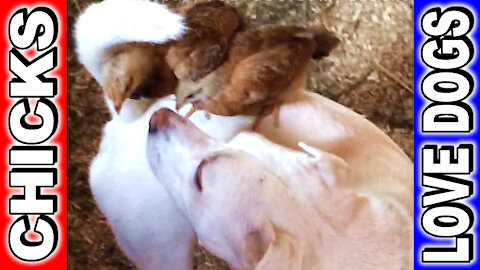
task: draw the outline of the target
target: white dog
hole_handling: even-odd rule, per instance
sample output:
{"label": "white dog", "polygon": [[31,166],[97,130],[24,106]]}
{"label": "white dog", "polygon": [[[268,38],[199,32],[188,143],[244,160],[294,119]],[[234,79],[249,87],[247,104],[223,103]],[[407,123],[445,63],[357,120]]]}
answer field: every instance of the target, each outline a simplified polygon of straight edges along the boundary
{"label": "white dog", "polygon": [[[95,198],[111,226],[124,252],[142,269],[192,269],[191,251],[194,234],[189,222],[173,202],[161,183],[156,180],[148,164],[145,152],[149,117],[155,108],[166,107],[173,108],[175,101],[160,101],[153,99],[127,100],[118,116],[111,100],[105,99],[114,118],[105,126],[100,152],[92,163],[90,174],[90,184]],[[411,161],[392,140],[367,120],[350,110],[321,96],[303,91],[291,95],[292,100],[286,102],[280,109],[280,129],[273,125],[273,116],[267,116],[260,122],[256,131],[276,143],[299,150],[297,143],[301,141],[343,159],[354,176],[337,179],[340,186],[349,187],[359,194],[397,203],[410,217],[413,213],[412,178],[413,172]],[[185,28],[182,18],[158,3],[141,0],[108,0],[88,7],[77,20],[75,35],[79,59],[101,85],[103,80],[101,59],[104,52],[114,45],[126,42],[153,42],[160,43],[181,36]],[[202,112],[197,112],[191,118],[194,123],[209,135],[221,140],[227,139],[248,127],[253,119],[247,117],[225,118],[212,116],[212,120],[205,119]],[[297,185],[288,188],[294,190]]]}
{"label": "white dog", "polygon": [[[92,162],[90,170],[90,186],[96,201],[110,224],[121,248],[132,261],[142,269],[168,270],[193,269],[192,256],[194,233],[187,220],[174,204],[163,187],[154,177],[148,165],[145,155],[146,135],[150,114],[143,114],[156,100],[144,100],[132,102],[124,108],[120,115],[116,114],[112,101],[105,99],[114,119],[105,125],[100,151]],[[165,5],[143,0],[109,0],[90,5],[79,17],[75,26],[75,36],[78,58],[101,85],[103,81],[102,66],[102,55],[112,46],[126,42],[153,42],[160,43],[181,36],[185,29],[182,17],[169,10]]]}
{"label": "white dog", "polygon": [[167,109],[159,109],[151,119],[147,148],[148,159],[156,176],[170,193],[172,198],[187,217],[194,228],[200,243],[210,251],[226,261],[235,269],[296,269],[300,270],[339,269],[408,269],[411,261],[410,233],[411,217],[404,214],[401,206],[392,201],[360,196],[352,189],[345,188],[341,183],[350,177],[347,164],[339,157],[302,145],[307,152],[297,152],[274,144],[256,134],[244,133],[227,144],[210,137],[198,129],[190,122]]}
{"label": "white dog", "polygon": [[[116,117],[105,126],[101,145],[98,154],[92,162],[90,170],[90,186],[95,199],[111,226],[119,243],[126,255],[142,269],[193,269],[192,254],[194,233],[188,221],[178,209],[160,182],[156,180],[148,164],[146,157],[146,143],[148,131],[148,122],[154,109],[164,107],[175,108],[175,100],[167,98],[158,102],[140,118],[134,121],[122,121],[122,118]],[[245,127],[249,127],[250,121],[241,117],[235,118],[229,118],[213,116],[208,120],[203,113],[197,113],[191,119],[210,134],[221,140],[228,139]]]}

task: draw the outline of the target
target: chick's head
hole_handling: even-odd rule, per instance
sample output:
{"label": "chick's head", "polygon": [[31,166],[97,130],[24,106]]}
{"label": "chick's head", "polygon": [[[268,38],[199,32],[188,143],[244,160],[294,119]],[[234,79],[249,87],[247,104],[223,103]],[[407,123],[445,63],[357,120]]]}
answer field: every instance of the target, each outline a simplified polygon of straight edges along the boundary
{"label": "chick's head", "polygon": [[104,61],[103,70],[104,78],[103,86],[109,99],[114,103],[117,113],[120,111],[125,100],[132,95],[137,87],[143,79],[144,74],[142,74],[140,69],[131,68],[131,62],[128,54],[121,54]]}
{"label": "chick's head", "polygon": [[185,105],[190,103],[196,107],[200,107],[202,103],[214,98],[220,92],[222,85],[221,79],[220,75],[216,72],[212,72],[200,80],[196,81],[188,80],[180,80],[176,89],[177,109],[179,109]]}
{"label": "chick's head", "polygon": [[186,80],[197,81],[216,69],[224,60],[227,52],[227,41],[223,38],[218,38],[220,39],[210,42],[201,42],[204,44],[198,44],[194,47],[181,44],[171,47],[166,56],[166,61],[173,70],[177,78]]}
{"label": "chick's head", "polygon": [[126,99],[130,98],[134,99],[145,98],[160,98],[168,95],[174,93],[177,83],[175,75],[165,61],[165,56],[168,46],[164,45],[141,43],[125,43],[117,46],[113,48],[104,55],[102,60],[103,64],[103,73],[104,79],[102,83],[108,97],[114,103],[116,111],[120,112],[122,106]]}
{"label": "chick's head", "polygon": [[176,91],[176,106],[177,110],[181,108],[185,105],[190,103],[193,105],[204,102],[208,99],[208,96],[204,94],[204,93],[202,88],[195,85],[190,81],[186,81],[184,82],[180,82]]}

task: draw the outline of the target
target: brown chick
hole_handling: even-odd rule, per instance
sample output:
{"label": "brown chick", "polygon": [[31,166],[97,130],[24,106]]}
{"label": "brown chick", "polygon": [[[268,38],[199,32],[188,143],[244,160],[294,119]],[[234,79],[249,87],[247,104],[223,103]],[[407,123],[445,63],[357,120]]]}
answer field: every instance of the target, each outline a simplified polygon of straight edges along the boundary
{"label": "brown chick", "polygon": [[208,2],[201,2],[189,7],[182,11],[188,28],[187,32],[181,39],[174,42],[168,52],[166,58],[167,62],[173,70],[178,78],[187,80],[196,81],[213,71],[224,62],[228,53],[229,43],[234,34],[242,27],[242,20],[234,8],[219,1],[212,1]]}
{"label": "brown chick", "polygon": [[176,92],[178,109],[187,103],[192,103],[195,109],[201,109],[217,115],[233,116],[238,114],[263,115],[278,107],[282,96],[288,92],[303,88],[306,80],[306,75],[309,59],[317,59],[327,56],[338,45],[339,41],[332,33],[321,27],[273,26],[239,32],[232,41],[227,61],[215,71],[211,73],[201,80],[196,82],[181,79]]}
{"label": "brown chick", "polygon": [[115,109],[119,112],[125,99],[142,97],[153,98],[159,98],[174,93],[177,86],[177,78],[164,59],[169,46],[168,44],[132,43],[125,43],[114,47],[105,53],[103,57],[103,61],[104,87],[109,97],[115,104]]}
{"label": "brown chick", "polygon": [[136,43],[128,43],[117,45],[104,54],[103,59],[104,86],[110,99],[114,102],[117,112],[119,112],[125,99],[145,97],[150,98],[159,98],[174,93],[178,83],[175,74],[179,77],[195,80],[209,73],[219,66],[225,60],[228,50],[228,42],[240,24],[240,18],[234,9],[221,2],[198,3],[187,7],[180,11],[184,17],[188,30],[181,39],[162,44]]}

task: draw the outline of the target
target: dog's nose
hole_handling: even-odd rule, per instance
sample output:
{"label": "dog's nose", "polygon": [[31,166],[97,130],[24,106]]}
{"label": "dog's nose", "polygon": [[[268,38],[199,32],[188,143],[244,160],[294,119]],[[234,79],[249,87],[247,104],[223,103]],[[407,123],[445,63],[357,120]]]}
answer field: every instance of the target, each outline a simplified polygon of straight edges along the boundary
{"label": "dog's nose", "polygon": [[172,123],[172,119],[179,117],[176,113],[171,110],[166,108],[162,108],[162,109],[157,110],[152,116],[149,123],[149,133],[157,132],[158,130],[163,129],[171,125]]}

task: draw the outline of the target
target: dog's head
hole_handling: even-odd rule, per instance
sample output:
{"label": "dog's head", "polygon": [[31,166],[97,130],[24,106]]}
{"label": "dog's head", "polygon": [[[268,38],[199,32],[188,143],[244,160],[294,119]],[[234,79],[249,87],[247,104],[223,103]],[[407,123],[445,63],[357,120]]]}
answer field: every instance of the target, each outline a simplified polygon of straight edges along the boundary
{"label": "dog's head", "polygon": [[156,142],[157,147],[161,147],[164,153],[169,150],[167,148],[172,149],[172,147],[178,147],[174,149],[185,148],[189,148],[193,153],[197,147],[207,147],[213,144],[214,140],[195,126],[192,122],[169,109],[163,108],[155,112],[151,118],[149,124],[149,137]]}
{"label": "dog's head", "polygon": [[149,124],[149,133],[147,141],[147,157],[155,175],[164,185],[171,194],[175,194],[174,198],[190,199],[195,196],[196,189],[194,183],[189,181],[193,176],[200,162],[208,151],[218,143],[200,130],[192,123],[187,119],[177,114],[170,109],[162,108],[154,113]]}
{"label": "dog's head", "polygon": [[211,138],[197,128],[188,120],[167,109],[160,109],[151,117],[147,146],[147,156],[151,167],[155,175],[167,190],[179,208],[186,216],[194,228],[202,245],[218,256],[225,259],[235,266],[242,267],[255,265],[263,255],[270,240],[271,228],[265,227],[268,208],[264,206],[266,197],[265,192],[275,191],[278,182],[272,172],[256,159],[242,151],[238,150],[227,149],[224,144]]}

